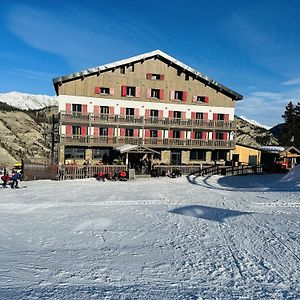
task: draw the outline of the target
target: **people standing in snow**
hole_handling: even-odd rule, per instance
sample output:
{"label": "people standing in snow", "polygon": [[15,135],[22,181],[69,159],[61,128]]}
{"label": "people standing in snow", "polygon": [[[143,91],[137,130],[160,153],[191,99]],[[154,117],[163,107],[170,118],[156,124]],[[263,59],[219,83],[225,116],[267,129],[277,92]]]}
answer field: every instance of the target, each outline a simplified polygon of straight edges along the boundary
{"label": "people standing in snow", "polygon": [[3,188],[7,188],[7,184],[11,179],[11,177],[6,173],[2,176],[1,177],[2,182],[3,180],[2,187]]}
{"label": "people standing in snow", "polygon": [[21,180],[21,174],[18,172],[14,170],[11,178],[12,181],[11,188],[19,188],[18,183],[19,180]]}

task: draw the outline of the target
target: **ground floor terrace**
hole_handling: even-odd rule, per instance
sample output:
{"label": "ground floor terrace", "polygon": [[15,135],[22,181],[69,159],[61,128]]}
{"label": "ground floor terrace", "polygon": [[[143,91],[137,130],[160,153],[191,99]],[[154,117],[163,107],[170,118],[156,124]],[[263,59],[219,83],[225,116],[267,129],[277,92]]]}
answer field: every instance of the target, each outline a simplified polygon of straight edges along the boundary
{"label": "ground floor terrace", "polygon": [[231,151],[227,149],[218,149],[214,150],[208,149],[184,149],[176,148],[172,149],[160,148],[150,148],[144,147],[142,148],[147,150],[133,152],[129,151],[121,152],[118,147],[92,147],[68,146],[60,145],[58,148],[59,153],[58,154],[60,164],[71,164],[82,165],[86,163],[94,165],[98,164],[117,165],[125,164],[129,168],[134,168],[139,171],[145,167],[149,169],[155,165],[197,165],[206,164],[210,165],[217,164],[224,164],[231,159]]}

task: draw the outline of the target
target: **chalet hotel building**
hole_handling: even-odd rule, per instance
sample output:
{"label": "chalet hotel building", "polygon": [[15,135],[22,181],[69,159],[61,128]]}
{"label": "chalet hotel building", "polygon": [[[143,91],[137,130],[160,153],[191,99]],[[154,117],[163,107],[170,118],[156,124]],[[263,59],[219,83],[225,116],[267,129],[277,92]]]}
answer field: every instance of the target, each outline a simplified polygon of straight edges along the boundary
{"label": "chalet hotel building", "polygon": [[159,50],[151,52],[53,79],[54,88],[58,96],[59,110],[59,131],[58,160],[62,163],[68,163],[75,162],[80,165],[87,159],[94,163],[101,161],[110,164],[117,160],[118,154],[115,149],[123,145],[137,145],[153,151],[155,163],[160,164],[192,165],[193,164],[223,162],[230,158],[231,150],[235,149],[235,139],[236,123],[234,119],[235,102],[242,99],[241,95]]}

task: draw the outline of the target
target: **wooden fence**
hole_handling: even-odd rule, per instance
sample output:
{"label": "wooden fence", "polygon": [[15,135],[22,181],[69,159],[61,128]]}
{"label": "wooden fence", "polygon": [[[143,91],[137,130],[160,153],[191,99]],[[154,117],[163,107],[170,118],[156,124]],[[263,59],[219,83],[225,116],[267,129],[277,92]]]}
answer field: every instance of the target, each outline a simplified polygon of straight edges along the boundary
{"label": "wooden fence", "polygon": [[60,171],[58,174],[58,179],[77,179],[90,178],[95,177],[96,173],[102,172],[105,174],[112,174],[120,172],[118,171],[126,170],[126,166],[124,165],[89,165],[85,166],[69,165],[65,165],[62,169],[60,166]]}

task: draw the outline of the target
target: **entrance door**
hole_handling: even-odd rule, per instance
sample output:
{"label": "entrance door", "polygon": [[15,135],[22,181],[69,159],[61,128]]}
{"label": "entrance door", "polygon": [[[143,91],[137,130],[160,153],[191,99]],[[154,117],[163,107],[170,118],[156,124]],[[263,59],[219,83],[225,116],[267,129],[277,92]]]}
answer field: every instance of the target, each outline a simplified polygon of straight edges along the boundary
{"label": "entrance door", "polygon": [[181,163],[181,151],[171,151],[171,164],[174,165],[180,165]]}

